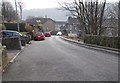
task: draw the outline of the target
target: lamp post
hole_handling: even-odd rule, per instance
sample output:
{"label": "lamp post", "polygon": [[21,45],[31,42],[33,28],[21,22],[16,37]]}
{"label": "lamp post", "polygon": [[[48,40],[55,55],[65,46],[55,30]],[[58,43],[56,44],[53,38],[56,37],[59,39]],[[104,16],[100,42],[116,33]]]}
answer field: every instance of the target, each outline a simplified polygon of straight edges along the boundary
{"label": "lamp post", "polygon": [[[18,32],[20,32],[19,23],[19,18],[17,8],[17,4],[16,0],[15,1],[15,5],[17,18],[17,24]],[[20,48],[21,50],[21,43],[20,34],[19,36],[18,39],[19,37],[19,42]]]}

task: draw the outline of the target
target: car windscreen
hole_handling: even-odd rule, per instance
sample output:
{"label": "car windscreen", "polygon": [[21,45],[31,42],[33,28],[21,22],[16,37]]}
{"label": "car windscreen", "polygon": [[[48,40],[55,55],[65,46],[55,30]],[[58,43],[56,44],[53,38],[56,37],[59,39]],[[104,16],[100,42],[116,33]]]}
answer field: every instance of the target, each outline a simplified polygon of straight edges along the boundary
{"label": "car windscreen", "polygon": [[2,32],[2,35],[5,36],[9,36],[9,37],[13,36],[13,32]]}

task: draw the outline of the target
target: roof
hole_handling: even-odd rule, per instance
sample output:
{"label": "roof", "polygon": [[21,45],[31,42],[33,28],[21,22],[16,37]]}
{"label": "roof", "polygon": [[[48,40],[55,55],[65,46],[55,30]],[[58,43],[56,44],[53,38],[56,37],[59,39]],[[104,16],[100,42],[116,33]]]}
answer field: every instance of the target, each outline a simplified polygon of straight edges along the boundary
{"label": "roof", "polygon": [[37,24],[37,20],[41,20],[39,21],[43,24],[49,20],[52,20],[53,22],[55,21],[50,18],[30,18],[32,19],[27,19],[26,22],[32,24],[32,25],[36,25]]}
{"label": "roof", "polygon": [[57,21],[54,23],[59,24],[66,24],[68,22],[66,21]]}
{"label": "roof", "polygon": [[69,17],[68,20],[68,24],[79,24],[79,22],[77,18]]}

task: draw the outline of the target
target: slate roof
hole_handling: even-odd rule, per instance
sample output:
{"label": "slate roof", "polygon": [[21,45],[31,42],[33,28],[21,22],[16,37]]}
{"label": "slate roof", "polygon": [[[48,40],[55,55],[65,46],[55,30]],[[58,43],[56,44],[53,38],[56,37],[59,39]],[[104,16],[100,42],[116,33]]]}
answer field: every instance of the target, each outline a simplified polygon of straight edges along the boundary
{"label": "slate roof", "polygon": [[50,18],[33,18],[31,19],[27,19],[26,22],[32,24],[32,25],[36,25],[37,24],[37,20],[40,20],[42,24],[43,24],[49,20],[55,21]]}
{"label": "slate roof", "polygon": [[62,25],[60,24],[66,24],[68,22],[66,21],[57,21],[54,23]]}

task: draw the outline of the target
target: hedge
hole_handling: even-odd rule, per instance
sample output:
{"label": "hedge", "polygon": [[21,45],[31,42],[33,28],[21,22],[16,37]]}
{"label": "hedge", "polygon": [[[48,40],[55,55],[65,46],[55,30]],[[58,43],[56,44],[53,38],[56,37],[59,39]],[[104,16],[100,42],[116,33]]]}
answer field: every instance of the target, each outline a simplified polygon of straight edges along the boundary
{"label": "hedge", "polygon": [[97,45],[108,47],[119,49],[120,49],[120,37],[113,37],[99,36],[85,36],[84,43],[92,44]]}
{"label": "hedge", "polygon": [[[4,23],[7,31],[8,30],[18,31],[17,24],[18,23]],[[25,23],[21,23],[19,24],[20,30],[20,32],[26,32],[25,25]]]}

